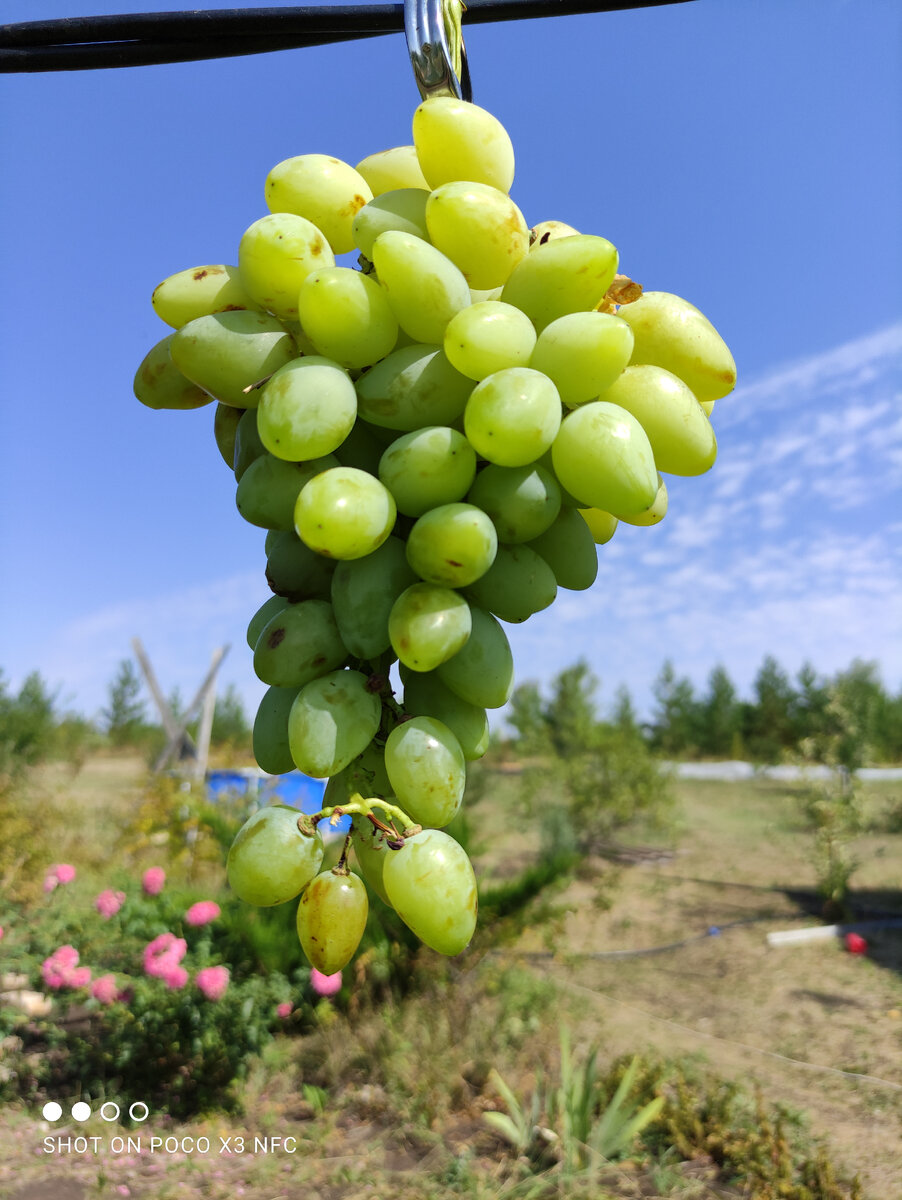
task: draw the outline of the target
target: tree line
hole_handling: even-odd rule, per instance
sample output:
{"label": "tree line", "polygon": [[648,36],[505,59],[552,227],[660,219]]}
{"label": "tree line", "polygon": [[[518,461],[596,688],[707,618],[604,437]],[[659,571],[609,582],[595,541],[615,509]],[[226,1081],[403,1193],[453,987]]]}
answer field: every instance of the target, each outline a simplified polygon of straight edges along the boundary
{"label": "tree line", "polygon": [[807,662],[793,678],[772,655],[767,655],[755,675],[751,698],[742,699],[725,666],[716,665],[700,692],[688,677],[678,675],[671,659],[664,662],[653,685],[654,708],[650,721],[639,721],[629,690],[621,685],[605,717],[599,717],[597,699],[598,681],[583,659],[558,674],[546,696],[537,683],[524,683],[515,690],[507,717],[521,753],[553,752],[565,756],[584,743],[588,731],[598,723],[640,737],[653,752],[674,759],[735,759],[770,764],[790,759],[841,765],[853,770],[863,765],[902,762],[902,690],[892,694],[884,685],[877,662],[857,660],[832,676],[821,675]]}

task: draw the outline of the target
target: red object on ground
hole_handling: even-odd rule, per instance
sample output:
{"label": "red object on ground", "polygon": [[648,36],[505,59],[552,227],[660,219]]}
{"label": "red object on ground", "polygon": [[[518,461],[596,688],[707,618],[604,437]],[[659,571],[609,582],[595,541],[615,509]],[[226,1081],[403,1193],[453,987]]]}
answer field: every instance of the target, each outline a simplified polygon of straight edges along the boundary
{"label": "red object on ground", "polygon": [[867,942],[862,936],[853,932],[845,934],[844,942],[848,953],[861,955],[866,953],[867,949]]}

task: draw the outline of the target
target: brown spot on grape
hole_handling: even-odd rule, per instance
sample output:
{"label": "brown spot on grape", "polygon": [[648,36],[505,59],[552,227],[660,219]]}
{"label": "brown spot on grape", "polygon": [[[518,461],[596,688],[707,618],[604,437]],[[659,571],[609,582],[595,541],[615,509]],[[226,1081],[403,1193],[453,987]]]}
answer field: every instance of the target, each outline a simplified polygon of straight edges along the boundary
{"label": "brown spot on grape", "polygon": [[317,667],[322,665],[326,663],[327,660],[325,655],[320,654],[315,657],[312,661],[312,666]]}
{"label": "brown spot on grape", "polygon": [[539,244],[542,245],[546,244],[550,239],[551,235],[550,230],[544,233],[539,240]]}
{"label": "brown spot on grape", "polygon": [[446,563],[452,567],[459,568],[464,565],[460,562],[450,559],[446,559]]}
{"label": "brown spot on grape", "polygon": [[206,277],[209,273],[206,268],[204,268],[197,271],[193,273],[193,278],[196,282]]}
{"label": "brown spot on grape", "polygon": [[279,627],[270,634],[267,639],[267,646],[271,649],[275,649],[284,639],[286,635],[286,629],[283,627]]}

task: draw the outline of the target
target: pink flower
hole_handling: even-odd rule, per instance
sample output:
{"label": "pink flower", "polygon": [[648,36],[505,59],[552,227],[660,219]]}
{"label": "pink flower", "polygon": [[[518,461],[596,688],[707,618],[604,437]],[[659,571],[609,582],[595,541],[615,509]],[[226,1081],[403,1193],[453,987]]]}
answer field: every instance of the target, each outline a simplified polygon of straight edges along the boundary
{"label": "pink flower", "polygon": [[279,1018],[286,1019],[290,1016],[293,1011],[293,1005],[289,1002],[282,1002],[277,1006],[276,1011]]}
{"label": "pink flower", "polygon": [[68,864],[57,864],[50,867],[44,878],[43,890],[48,893],[53,890],[60,884],[67,884],[73,881],[76,875],[76,871],[74,867]]}
{"label": "pink flower", "polygon": [[188,973],[186,969],[175,963],[171,962],[166,962],[160,976],[170,990],[174,990],[184,987],[188,981]]}
{"label": "pink flower", "polygon": [[109,973],[97,978],[91,986],[91,993],[93,997],[104,1004],[111,1004],[116,1001],[119,995],[119,991],[114,974]]}
{"label": "pink flower", "polygon": [[142,878],[142,888],[147,895],[154,896],[159,895],[164,886],[166,878],[165,870],[161,867],[157,866],[146,870]]}
{"label": "pink flower", "polygon": [[[143,966],[146,974],[165,980],[175,972],[175,978],[180,978],[179,973],[182,969],[177,967],[187,950],[187,945],[184,939],[178,939],[172,932],[165,932],[154,939],[145,948],[143,954]],[[183,986],[185,981],[182,981],[169,986]]]}
{"label": "pink flower", "polygon": [[208,1000],[217,1001],[222,998],[227,988],[230,976],[227,968],[223,966],[213,966],[204,968],[198,972],[194,981]]}
{"label": "pink flower", "polygon": [[97,896],[95,900],[95,907],[105,920],[108,920],[119,911],[125,900],[125,893],[121,891],[113,891],[108,889]]}
{"label": "pink flower", "polygon": [[71,945],[67,944],[60,947],[42,963],[41,972],[45,983],[49,988],[58,989],[64,987],[78,988],[87,986],[91,979],[91,970],[86,967],[78,968],[79,954]]}
{"label": "pink flower", "polygon": [[324,975],[315,968],[312,968],[310,977],[312,987],[317,994],[324,997],[334,995],[340,990],[342,983],[342,975],[340,971],[330,975]]}
{"label": "pink flower", "polygon": [[197,927],[205,925],[218,918],[221,914],[221,910],[218,904],[209,900],[195,903],[185,914],[185,919],[189,925]]}
{"label": "pink flower", "polygon": [[0,940],[2,940],[5,932],[3,927],[1,925],[0,927]]}
{"label": "pink flower", "polygon": [[847,951],[852,954],[859,955],[865,954],[868,948],[866,940],[860,935],[853,932],[849,932],[845,936],[844,940]]}

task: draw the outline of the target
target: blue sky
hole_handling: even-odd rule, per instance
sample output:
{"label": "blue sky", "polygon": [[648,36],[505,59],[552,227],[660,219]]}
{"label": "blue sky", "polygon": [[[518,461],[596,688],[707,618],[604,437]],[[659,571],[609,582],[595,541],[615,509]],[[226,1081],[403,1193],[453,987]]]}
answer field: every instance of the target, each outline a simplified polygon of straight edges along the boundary
{"label": "blue sky", "polygon": [[[614,241],[624,270],[651,289],[675,291],[701,308],[721,330],[737,360],[741,386],[714,409],[721,456],[708,477],[673,481],[670,514],[657,529],[622,529],[602,552],[599,580],[590,593],[561,593],[553,608],[510,630],[520,677],[544,680],[585,653],[609,697],[624,681],[647,712],[652,681],[665,656],[700,684],[719,661],[746,690],[766,652],[794,671],[806,657],[827,673],[859,656],[878,660],[893,688],[902,682],[899,593],[902,459],[902,71],[898,59],[902,13],[895,0],[699,0],[670,8],[465,28],[476,100],[504,121],[518,154],[513,196],[531,223],[553,217]],[[234,260],[243,229],[264,213],[263,181],[271,165],[295,153],[326,152],[354,163],[370,152],[406,142],[417,96],[402,34],[366,42],[198,64],[0,78],[0,261],[0,338],[4,447],[0,487],[0,666],[14,685],[37,668],[75,709],[95,714],[133,635],[142,637],[165,688],[193,692],[216,645],[232,643],[221,674],[253,704],[261,693],[244,640],[247,619],[267,595],[261,532],[241,522],[234,505],[234,484],[212,441],[212,407],[189,413],[150,412],[133,399],[130,380],[145,351],[167,332],[149,307],[152,288],[174,270]],[[5,0],[4,21],[145,9],[124,0]]]}

